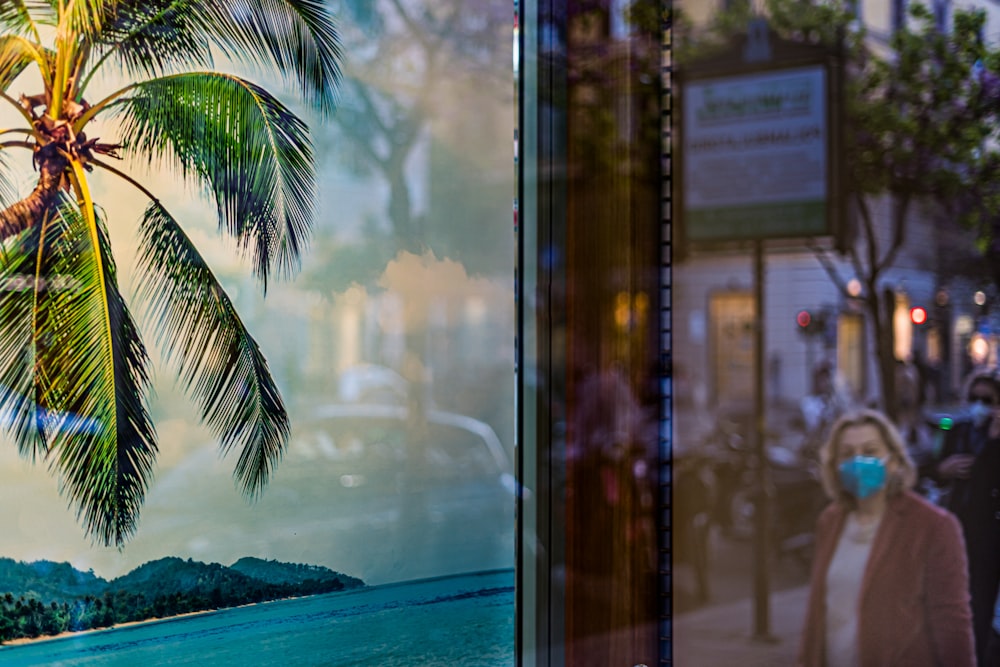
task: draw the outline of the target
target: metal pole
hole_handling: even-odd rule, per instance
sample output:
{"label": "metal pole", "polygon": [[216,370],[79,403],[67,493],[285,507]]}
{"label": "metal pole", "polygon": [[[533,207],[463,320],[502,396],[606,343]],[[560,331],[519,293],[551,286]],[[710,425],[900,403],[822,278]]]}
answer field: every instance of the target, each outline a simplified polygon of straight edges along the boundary
{"label": "metal pole", "polygon": [[806,334],[805,346],[806,360],[806,392],[810,394],[813,392],[813,375],[815,360],[814,362],[815,356],[812,351],[814,347],[812,337],[808,334]]}
{"label": "metal pole", "polygon": [[763,242],[757,239],[754,243],[754,288],[755,292],[754,363],[754,411],[757,490],[755,506],[754,565],[754,639],[773,641],[770,631],[769,569],[770,489],[766,450],[764,357],[765,353],[764,336],[764,263]]}

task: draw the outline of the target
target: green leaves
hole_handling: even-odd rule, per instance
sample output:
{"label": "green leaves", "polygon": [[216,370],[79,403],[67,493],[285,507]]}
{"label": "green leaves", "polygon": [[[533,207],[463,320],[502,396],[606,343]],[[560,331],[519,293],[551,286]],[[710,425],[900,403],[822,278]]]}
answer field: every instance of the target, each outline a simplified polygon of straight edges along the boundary
{"label": "green leaves", "polygon": [[155,434],[145,403],[149,388],[148,359],[133,319],[118,289],[116,273],[104,225],[96,220],[91,225],[76,206],[65,202],[42,223],[14,241],[5,257],[4,275],[10,277],[0,295],[0,319],[4,341],[0,345],[0,376],[9,392],[4,403],[6,421],[23,455],[46,456],[89,534],[105,544],[122,545],[137,527],[138,515],[151,475],[156,453]]}
{"label": "green leaves", "polygon": [[203,183],[216,201],[221,227],[236,238],[241,249],[251,254],[255,272],[265,287],[272,268],[287,276],[296,270],[310,230],[314,192],[314,177],[311,152],[306,125],[264,89],[233,76],[214,73],[174,75],[135,86],[130,97],[121,101],[120,110],[127,151],[152,158],[175,157],[185,177],[193,176]]}
{"label": "green leaves", "polygon": [[0,91],[6,91],[17,77],[24,71],[27,66],[44,56],[41,51],[23,37],[11,35],[0,36]]}
{"label": "green leaves", "polygon": [[49,25],[56,25],[56,13],[51,3],[44,0],[4,0],[0,5],[0,30],[7,34],[29,36],[38,40],[38,24]]}
{"label": "green leaves", "polygon": [[184,68],[209,66],[211,62],[210,43],[198,20],[197,9],[203,3],[192,0],[145,0],[140,2],[118,2],[116,6],[108,8],[103,27],[96,39],[97,44],[105,50],[103,54],[113,56],[123,70],[136,77],[158,76]]}
{"label": "green leaves", "polygon": [[[108,234],[92,203],[86,170],[100,165],[154,199],[142,221],[139,296],[144,298],[159,341],[225,452],[239,450],[234,475],[245,496],[260,494],[288,442],[289,420],[265,359],[214,276],[177,223],[148,190],[125,173],[97,159],[108,147],[83,138],[89,122],[107,110],[117,111],[127,152],[146,160],[169,158],[216,203],[221,230],[235,238],[265,288],[274,271],[287,276],[296,270],[310,233],[315,192],[312,151],[305,123],[262,87],[231,75],[189,70],[207,68],[216,52],[296,81],[306,101],[326,112],[333,110],[341,55],[335,25],[321,0],[4,0],[0,2],[0,90],[5,91],[34,65],[40,75],[24,106],[8,93],[3,98],[20,112],[26,126],[3,131],[19,135],[0,146],[0,171],[11,148],[29,149],[49,138],[46,148],[23,152],[40,174],[39,186],[2,215],[21,224],[8,224],[0,259],[0,418],[24,457],[47,460],[89,535],[104,544],[122,545],[135,531],[157,452],[155,432],[148,413],[149,361],[136,324],[120,291]],[[83,103],[85,89],[96,73],[111,65],[138,80],[92,106]],[[82,204],[68,201],[63,189],[66,184]],[[39,108],[49,117],[46,123],[34,123]],[[0,198],[9,183],[0,176]]]}
{"label": "green leaves", "polygon": [[129,73],[155,76],[211,64],[210,47],[214,47],[233,60],[269,69],[278,76],[296,80],[306,101],[330,113],[334,107],[336,87],[341,75],[339,62],[342,57],[334,24],[323,3],[312,0],[121,0],[109,9],[96,43],[112,53]]}
{"label": "green leaves", "polygon": [[41,243],[41,225],[14,239],[5,248],[5,253],[0,254],[0,273],[4,277],[0,286],[0,389],[2,393],[2,423],[14,438],[21,455],[34,460],[48,451],[48,442],[45,436],[46,414],[42,397],[43,391],[40,380],[35,374],[35,348],[46,339],[40,332],[36,338],[36,293],[34,287],[38,281],[49,281],[50,277],[38,265],[38,249]]}
{"label": "green leaves", "polygon": [[201,256],[176,222],[158,201],[147,206],[140,230],[142,253],[139,258],[140,282],[139,294],[148,306],[149,319],[157,327],[159,344],[167,358],[177,364],[180,377],[201,408],[203,418],[219,439],[224,453],[235,447],[240,451],[234,474],[244,494],[250,497],[258,495],[281,456],[289,431],[287,416],[278,391],[267,369],[267,364],[256,343],[246,330],[230,300]]}
{"label": "green leaves", "polygon": [[231,0],[224,2],[205,2],[206,30],[211,32],[216,44],[229,56],[245,62],[275,67],[278,72],[295,75],[305,100],[320,107],[325,112],[332,112],[335,105],[335,90],[341,74],[339,63],[341,56],[336,29],[321,0]]}

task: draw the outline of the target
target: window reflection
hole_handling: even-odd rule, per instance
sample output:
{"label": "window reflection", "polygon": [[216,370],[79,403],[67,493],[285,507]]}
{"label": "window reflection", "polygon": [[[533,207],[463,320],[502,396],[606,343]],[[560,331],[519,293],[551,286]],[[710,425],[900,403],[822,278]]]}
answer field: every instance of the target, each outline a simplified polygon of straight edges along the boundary
{"label": "window reflection", "polygon": [[523,622],[520,631],[520,657],[528,664],[654,664],[659,655],[657,620],[662,609],[658,579],[659,430],[662,413],[661,330],[665,323],[660,285],[661,244],[659,99],[660,19],[658,3],[579,3],[525,2],[520,137],[522,167],[518,213],[523,243],[521,364],[523,480],[533,494],[521,504]]}
{"label": "window reflection", "polygon": [[[260,322],[282,354],[286,376],[296,379],[289,392],[294,433],[300,448],[336,462],[301,468],[303,476],[328,475],[335,483],[313,496],[335,524],[344,521],[363,533],[337,539],[336,554],[357,562],[375,582],[513,566],[513,302],[511,229],[513,94],[510,83],[510,10],[503,2],[336,2],[347,54],[340,112],[316,133],[317,152],[322,162],[320,216],[313,250],[288,294],[262,301]],[[311,317],[306,347],[318,356],[301,356],[288,325],[303,317]],[[275,299],[295,311],[307,300],[312,312],[274,318]]]}
{"label": "window reflection", "polygon": [[[991,58],[997,47],[989,33],[998,16],[989,3],[909,2],[681,2],[675,4],[682,38],[677,54],[679,84],[674,124],[681,181],[675,191],[681,248],[673,264],[676,373],[688,389],[674,421],[676,489],[675,524],[689,552],[704,556],[676,563],[674,599],[675,660],[713,663],[719,647],[699,639],[699,620],[732,604],[724,625],[749,641],[732,644],[733,654],[783,664],[795,661],[811,568],[822,583],[821,533],[812,531],[818,506],[790,491],[792,482],[817,476],[818,450],[838,415],[865,406],[883,411],[901,432],[908,453],[923,469],[916,493],[946,509],[948,491],[935,482],[943,445],[963,418],[962,383],[976,367],[996,368],[996,322],[991,305],[997,282],[993,197],[993,175],[978,170],[994,144],[997,117],[977,100],[993,99],[996,77]],[[823,63],[830,98],[812,94],[814,118],[826,118],[829,143],[801,153],[784,143],[796,112],[773,105],[780,95],[767,76],[792,76],[808,63]],[[784,230],[760,240],[783,216],[801,225],[811,218],[807,211],[778,206],[757,217],[754,196],[778,202],[791,187],[790,206],[808,195],[801,181],[811,165],[827,164],[824,213],[835,225],[826,230]],[[751,233],[703,243],[723,217],[702,217],[695,202],[701,182],[712,188],[707,205]],[[979,652],[997,592],[994,579],[969,585],[972,598],[979,599]],[[728,145],[723,160],[707,165],[702,131]],[[941,100],[930,93],[947,85],[946,70],[971,101]],[[776,137],[774,149],[756,153],[754,136]],[[804,524],[790,550],[783,526]],[[733,454],[755,459],[732,476]],[[714,101],[700,107],[703,86],[711,87]],[[739,202],[730,199],[749,182],[756,184]],[[767,651],[750,639],[777,639]],[[935,72],[933,83],[908,68]],[[763,50],[766,36],[772,56],[758,59]],[[913,118],[935,118],[932,123],[911,125]],[[967,144],[952,143],[956,136],[972,136]],[[982,570],[969,566],[970,581]]]}
{"label": "window reflection", "polygon": [[[87,545],[43,471],[22,471],[9,447],[4,449],[3,468],[31,490],[32,509],[3,531],[0,556],[71,560],[110,578],[164,555],[228,564],[246,555],[327,566],[375,584],[514,566],[514,308],[513,289],[514,237],[512,231],[514,90],[512,84],[511,4],[492,0],[344,1],[330,3],[344,44],[344,79],[335,115],[308,117],[317,164],[317,213],[311,245],[297,277],[269,284],[266,298],[216,237],[211,209],[186,209],[193,235],[258,342],[288,406],[292,431],[290,444],[261,500],[247,505],[231,487],[232,461],[219,461],[214,440],[169,381],[158,377],[155,406],[162,450],[137,537],[122,552]],[[157,173],[159,195],[166,198],[179,192],[167,172]],[[133,257],[118,258],[125,272]]]}

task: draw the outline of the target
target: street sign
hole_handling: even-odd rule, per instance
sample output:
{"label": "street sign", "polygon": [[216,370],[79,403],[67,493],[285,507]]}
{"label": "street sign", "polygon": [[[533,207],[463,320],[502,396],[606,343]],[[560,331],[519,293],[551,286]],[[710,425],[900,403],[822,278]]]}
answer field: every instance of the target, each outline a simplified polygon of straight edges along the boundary
{"label": "street sign", "polygon": [[838,151],[839,129],[839,72],[834,51],[824,47],[787,42],[768,35],[766,25],[756,21],[745,37],[745,43],[709,60],[694,62],[679,70],[680,108],[678,133],[680,229],[683,243],[699,246],[774,239],[811,239],[834,236],[842,216]]}
{"label": "street sign", "polygon": [[829,195],[827,153],[828,147],[826,73],[821,65],[772,72],[690,81],[684,93],[682,158],[684,162],[684,216],[688,240],[695,241],[823,236],[829,232],[826,205]]}

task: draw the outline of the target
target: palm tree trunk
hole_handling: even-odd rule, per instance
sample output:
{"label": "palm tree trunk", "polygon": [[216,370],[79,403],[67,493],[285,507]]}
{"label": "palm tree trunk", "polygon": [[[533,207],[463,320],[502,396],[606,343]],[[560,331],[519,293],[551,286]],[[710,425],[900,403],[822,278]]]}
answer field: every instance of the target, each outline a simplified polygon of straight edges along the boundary
{"label": "palm tree trunk", "polygon": [[68,159],[51,145],[38,150],[36,160],[40,173],[38,183],[29,195],[0,212],[0,243],[22,232],[43,219],[45,212],[55,203],[68,163]]}

